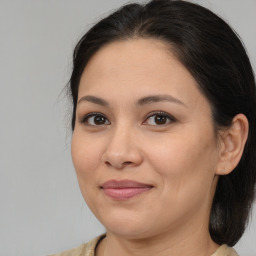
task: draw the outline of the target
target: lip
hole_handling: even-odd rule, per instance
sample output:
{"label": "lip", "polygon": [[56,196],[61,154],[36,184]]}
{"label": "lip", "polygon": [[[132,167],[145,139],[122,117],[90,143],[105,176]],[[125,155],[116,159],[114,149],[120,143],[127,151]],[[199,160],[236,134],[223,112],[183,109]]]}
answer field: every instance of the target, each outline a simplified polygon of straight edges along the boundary
{"label": "lip", "polygon": [[118,200],[127,200],[141,194],[150,190],[154,187],[150,184],[141,183],[136,181],[130,180],[109,180],[101,185],[100,188],[103,190],[104,194],[113,199]]}

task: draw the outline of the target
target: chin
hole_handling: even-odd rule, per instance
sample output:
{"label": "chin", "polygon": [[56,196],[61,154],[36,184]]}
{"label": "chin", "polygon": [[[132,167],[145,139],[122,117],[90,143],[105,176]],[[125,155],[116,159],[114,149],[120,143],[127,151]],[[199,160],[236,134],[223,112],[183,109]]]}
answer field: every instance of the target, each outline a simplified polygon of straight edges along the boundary
{"label": "chin", "polygon": [[111,214],[111,215],[108,219],[106,215],[102,218],[99,218],[101,222],[108,232],[112,233],[120,237],[124,237],[128,239],[139,239],[144,238],[146,233],[146,229],[148,229],[149,225],[150,224],[145,222],[145,218],[143,218],[140,216],[135,217],[135,216],[131,214],[128,216]]}
{"label": "chin", "polygon": [[137,218],[137,219],[129,217],[130,218],[125,218],[119,217],[106,220],[101,223],[105,226],[107,233],[115,235],[117,237],[123,238],[131,240],[143,240],[151,238],[156,236],[159,235],[159,227],[157,227],[151,224],[157,223],[157,221],[153,222],[148,220],[151,218],[143,216],[145,217]]}

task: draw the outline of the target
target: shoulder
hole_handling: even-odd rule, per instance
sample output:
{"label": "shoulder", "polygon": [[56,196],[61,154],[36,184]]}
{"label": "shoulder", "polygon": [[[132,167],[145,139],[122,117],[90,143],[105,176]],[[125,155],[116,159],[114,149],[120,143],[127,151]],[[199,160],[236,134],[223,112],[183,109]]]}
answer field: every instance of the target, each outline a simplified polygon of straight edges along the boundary
{"label": "shoulder", "polygon": [[94,256],[95,249],[98,244],[105,236],[105,234],[95,238],[89,242],[87,243],[85,243],[76,248],[75,248],[61,252],[61,253],[49,255],[47,256]]}
{"label": "shoulder", "polygon": [[211,255],[213,256],[239,256],[236,251],[232,248],[227,246],[228,245],[223,245],[221,246],[220,246],[214,254]]}
{"label": "shoulder", "polygon": [[85,255],[84,252],[88,251],[87,246],[88,248],[88,244],[86,243],[79,246],[79,247],[63,251],[63,252],[56,254],[52,254],[47,256],[80,256]]}

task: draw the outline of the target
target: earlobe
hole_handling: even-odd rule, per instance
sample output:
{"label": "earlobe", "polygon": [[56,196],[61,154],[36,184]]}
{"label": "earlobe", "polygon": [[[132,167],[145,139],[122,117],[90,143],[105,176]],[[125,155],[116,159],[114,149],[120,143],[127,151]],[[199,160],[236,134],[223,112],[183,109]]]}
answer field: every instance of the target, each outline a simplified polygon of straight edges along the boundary
{"label": "earlobe", "polygon": [[248,121],[245,115],[239,114],[233,118],[231,126],[226,130],[222,132],[221,137],[221,143],[219,161],[216,171],[216,175],[226,175],[233,171],[238,164],[242,156],[244,150],[245,144],[247,140],[249,127]]}

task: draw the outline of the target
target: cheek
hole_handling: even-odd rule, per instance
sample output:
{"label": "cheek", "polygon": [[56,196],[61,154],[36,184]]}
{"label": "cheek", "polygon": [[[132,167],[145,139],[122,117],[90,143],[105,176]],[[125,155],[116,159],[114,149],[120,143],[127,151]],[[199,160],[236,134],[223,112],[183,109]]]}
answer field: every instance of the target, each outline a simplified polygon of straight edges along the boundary
{"label": "cheek", "polygon": [[217,163],[215,141],[212,135],[207,133],[202,137],[199,130],[194,132],[188,131],[190,132],[179,134],[175,134],[175,136],[170,136],[163,141],[159,141],[159,143],[154,143],[154,147],[147,146],[147,153],[154,169],[157,172],[162,176],[164,182],[170,182],[178,187],[185,182],[190,183],[191,181],[202,182],[205,178],[214,173]]}
{"label": "cheek", "polygon": [[86,137],[82,134],[78,132],[74,131],[72,139],[71,149],[72,157],[73,164],[75,169],[79,185],[81,192],[88,206],[93,210],[95,206],[94,205],[95,198],[96,194],[95,193],[95,189],[98,185],[97,182],[98,178],[97,175],[100,175],[96,171],[99,165],[101,160],[100,155],[100,148],[101,148],[99,144],[96,140]]}
{"label": "cheek", "polygon": [[[92,141],[84,136],[80,136],[79,132],[74,131],[72,139],[71,150],[72,158],[73,162],[77,175],[79,183],[89,181],[91,176],[95,173],[94,170],[96,169],[100,162],[100,147],[99,142],[98,144],[96,139]],[[87,177],[84,180],[83,177]]]}
{"label": "cheek", "polygon": [[178,138],[169,139],[155,147],[148,150],[149,159],[151,159],[151,164],[161,180],[161,193],[163,200],[162,204],[166,205],[166,212],[171,215],[175,211],[178,217],[183,212],[195,212],[201,207],[208,207],[211,201],[211,196],[215,188],[212,186],[214,178],[214,174],[216,162],[214,143],[214,139],[204,140],[199,135],[189,136],[184,136],[183,133],[182,140]]}

